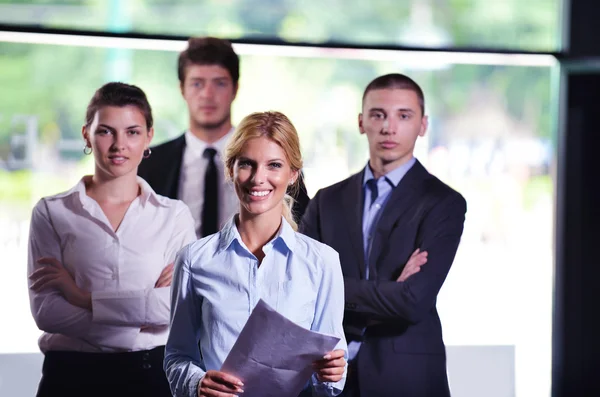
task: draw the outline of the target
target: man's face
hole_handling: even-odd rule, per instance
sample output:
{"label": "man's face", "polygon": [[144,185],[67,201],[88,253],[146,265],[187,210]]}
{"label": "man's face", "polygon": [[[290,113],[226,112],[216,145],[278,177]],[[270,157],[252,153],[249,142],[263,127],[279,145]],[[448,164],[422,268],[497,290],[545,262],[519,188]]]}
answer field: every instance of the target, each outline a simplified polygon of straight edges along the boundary
{"label": "man's face", "polygon": [[390,170],[396,168],[412,158],[415,144],[418,137],[425,135],[428,123],[427,118],[422,113],[418,96],[413,90],[393,88],[389,89],[379,89],[368,91],[363,104],[363,111],[359,116],[359,127],[361,134],[366,134],[369,144],[371,166],[381,165]]}
{"label": "man's face", "polygon": [[231,76],[228,70],[218,65],[200,65],[192,64],[186,67],[185,79],[181,87],[181,91],[184,98],[187,103],[190,116],[190,121],[197,127],[205,129],[217,129],[230,120],[231,105],[236,96],[237,90],[237,84],[233,83]]}

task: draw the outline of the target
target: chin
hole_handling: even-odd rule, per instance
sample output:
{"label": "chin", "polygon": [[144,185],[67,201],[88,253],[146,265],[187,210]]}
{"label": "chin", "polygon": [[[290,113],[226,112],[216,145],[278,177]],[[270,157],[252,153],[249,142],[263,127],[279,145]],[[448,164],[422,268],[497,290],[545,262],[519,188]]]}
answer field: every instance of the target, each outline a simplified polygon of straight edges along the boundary
{"label": "chin", "polygon": [[129,175],[133,172],[135,172],[135,169],[122,169],[118,168],[108,167],[107,169],[103,170],[105,174],[114,178],[117,178]]}
{"label": "chin", "polygon": [[253,216],[257,216],[266,214],[270,213],[275,210],[275,206],[271,205],[265,205],[261,203],[261,205],[257,205],[252,203],[247,203],[244,207],[245,212],[249,215]]}

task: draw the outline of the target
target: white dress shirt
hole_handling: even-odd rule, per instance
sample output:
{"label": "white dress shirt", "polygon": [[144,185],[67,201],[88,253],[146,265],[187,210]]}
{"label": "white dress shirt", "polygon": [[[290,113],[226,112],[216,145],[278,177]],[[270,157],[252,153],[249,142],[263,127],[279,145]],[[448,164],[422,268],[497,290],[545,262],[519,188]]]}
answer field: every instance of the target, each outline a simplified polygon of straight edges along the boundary
{"label": "white dress shirt", "polygon": [[64,193],[41,199],[33,209],[29,241],[28,275],[41,266],[35,262],[42,257],[57,258],[73,276],[78,287],[91,292],[92,306],[91,311],[70,304],[57,290],[49,289],[37,293],[30,290],[31,311],[38,327],[45,332],[39,339],[40,351],[61,350],[96,352],[135,351],[149,349],[166,344],[170,309],[170,287],[153,288],[164,268],[174,261],[177,251],[195,238],[191,213],[183,202],[157,195],[145,181],[138,177],[141,193],[131,204],[115,233],[99,204],[85,193],[85,176],[75,187]]}
{"label": "white dress shirt", "polygon": [[194,218],[196,234],[201,238],[201,215],[204,202],[205,175],[208,164],[208,159],[204,157],[204,150],[210,147],[216,150],[215,160],[218,171],[220,188],[218,193],[219,213],[219,228],[239,210],[239,202],[232,183],[225,180],[223,154],[228,141],[234,130],[233,126],[230,131],[219,140],[210,145],[195,136],[189,130],[185,132],[186,145],[183,156],[180,175],[178,197],[187,204]]}

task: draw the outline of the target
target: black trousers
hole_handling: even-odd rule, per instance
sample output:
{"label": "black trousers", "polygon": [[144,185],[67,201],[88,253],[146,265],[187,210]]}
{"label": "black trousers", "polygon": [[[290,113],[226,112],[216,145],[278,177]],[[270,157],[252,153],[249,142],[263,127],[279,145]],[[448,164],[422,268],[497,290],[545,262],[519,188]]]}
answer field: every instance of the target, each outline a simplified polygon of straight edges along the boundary
{"label": "black trousers", "polygon": [[38,389],[37,397],[130,397],[136,396],[145,397],[172,397],[163,367],[164,346],[160,346],[151,350],[120,353],[91,353],[60,351],[47,352],[43,363],[42,376]]}

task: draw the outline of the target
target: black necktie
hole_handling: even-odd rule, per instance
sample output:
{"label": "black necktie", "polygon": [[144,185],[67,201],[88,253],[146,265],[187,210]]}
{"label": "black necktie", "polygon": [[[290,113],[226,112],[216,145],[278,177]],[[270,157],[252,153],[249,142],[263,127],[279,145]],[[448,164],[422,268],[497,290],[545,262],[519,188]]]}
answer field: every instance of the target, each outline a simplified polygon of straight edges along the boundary
{"label": "black necktie", "polygon": [[201,229],[202,237],[216,233],[218,230],[218,221],[219,217],[218,210],[218,197],[219,193],[218,182],[218,172],[215,160],[215,156],[217,152],[214,148],[208,148],[204,151],[203,156],[208,159],[208,163],[205,175],[204,194],[204,202],[202,210]]}

